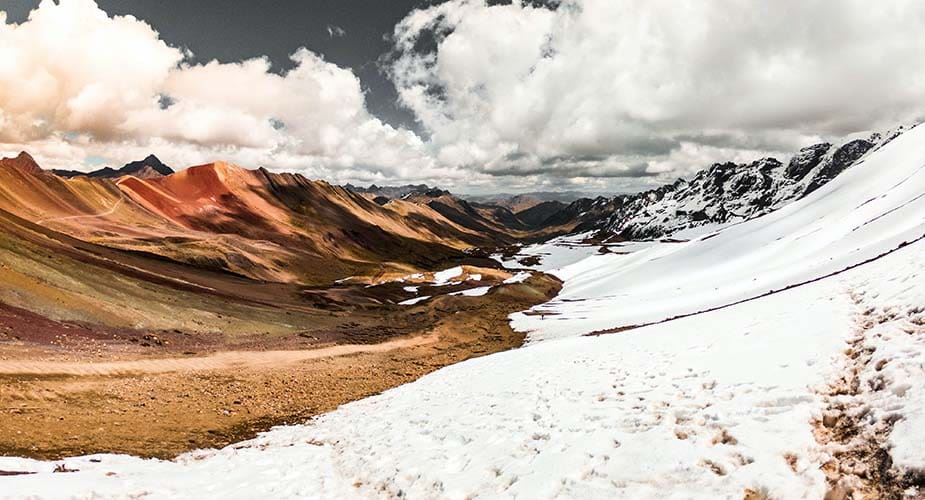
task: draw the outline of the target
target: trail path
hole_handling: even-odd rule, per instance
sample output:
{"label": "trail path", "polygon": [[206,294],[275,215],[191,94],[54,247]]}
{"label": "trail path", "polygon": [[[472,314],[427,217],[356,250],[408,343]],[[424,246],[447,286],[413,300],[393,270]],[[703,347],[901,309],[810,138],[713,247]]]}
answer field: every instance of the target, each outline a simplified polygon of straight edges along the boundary
{"label": "trail path", "polygon": [[160,373],[179,371],[201,371],[221,369],[239,369],[258,368],[288,364],[309,360],[355,354],[384,352],[397,349],[423,346],[436,343],[439,337],[435,335],[427,335],[410,338],[394,340],[378,344],[347,344],[309,350],[263,351],[227,351],[201,357],[169,358],[94,363],[39,361],[0,361],[0,375],[58,375],[81,376],[103,376]]}
{"label": "trail path", "polygon": [[105,211],[97,214],[77,215],[42,219],[37,221],[37,224],[44,224],[48,222],[54,222],[66,220],[71,220],[85,218],[102,218],[111,215],[122,205],[125,200],[124,198],[120,198],[112,207]]}

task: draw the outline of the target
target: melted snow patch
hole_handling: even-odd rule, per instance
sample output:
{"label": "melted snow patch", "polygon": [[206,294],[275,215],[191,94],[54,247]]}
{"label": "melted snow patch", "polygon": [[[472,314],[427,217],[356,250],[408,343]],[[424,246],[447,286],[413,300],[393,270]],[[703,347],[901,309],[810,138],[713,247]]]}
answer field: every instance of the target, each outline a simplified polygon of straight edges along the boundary
{"label": "melted snow patch", "polygon": [[479,287],[456,292],[451,293],[448,295],[459,295],[473,297],[483,296],[491,290],[492,286],[482,286],[484,287]]}
{"label": "melted snow patch", "polygon": [[424,301],[432,297],[430,296],[419,296],[421,297],[417,297],[405,300],[398,303],[398,305],[414,305]]}
{"label": "melted snow patch", "polygon": [[434,280],[433,282],[434,286],[440,286],[450,284],[452,279],[460,276],[463,274],[463,270],[462,266],[458,266],[434,273]]}
{"label": "melted snow patch", "polygon": [[503,284],[512,284],[523,283],[532,276],[532,273],[524,271],[521,271],[508,278],[503,280]]}

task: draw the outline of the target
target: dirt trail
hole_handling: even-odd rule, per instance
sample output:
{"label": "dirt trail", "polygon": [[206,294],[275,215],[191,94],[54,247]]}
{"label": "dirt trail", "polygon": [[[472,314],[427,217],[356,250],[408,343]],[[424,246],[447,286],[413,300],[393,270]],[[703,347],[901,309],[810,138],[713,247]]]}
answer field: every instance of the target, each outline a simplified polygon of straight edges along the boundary
{"label": "dirt trail", "polygon": [[[826,500],[836,499],[922,498],[914,493],[925,486],[925,477],[914,471],[894,469],[891,453],[890,437],[894,424],[902,418],[900,413],[885,413],[881,409],[891,407],[897,400],[884,404],[890,393],[888,378],[879,373],[891,360],[883,357],[874,364],[874,355],[887,330],[886,326],[898,317],[895,312],[899,307],[873,307],[865,299],[863,294],[850,290],[849,294],[857,309],[854,329],[848,337],[838,373],[823,394],[826,405],[820,418],[813,421],[815,438],[830,458],[821,468],[829,484]],[[905,322],[903,330],[907,335],[922,334],[921,325]]]}
{"label": "dirt trail", "polygon": [[36,221],[36,224],[42,225],[50,222],[54,222],[86,218],[102,218],[113,214],[122,204],[125,200],[124,198],[120,198],[114,205],[107,210],[103,212],[95,214],[88,214],[68,216],[59,217],[43,219]]}
{"label": "dirt trail", "polygon": [[377,344],[346,344],[307,350],[263,351],[225,351],[202,357],[168,358],[93,363],[44,361],[0,361],[0,375],[24,375],[51,376],[56,375],[79,376],[101,376],[150,374],[183,371],[199,371],[233,369],[264,368],[270,366],[286,365],[302,361],[364,353],[380,353],[397,349],[418,347],[436,343],[439,339],[435,336],[424,335],[411,338],[398,339]]}

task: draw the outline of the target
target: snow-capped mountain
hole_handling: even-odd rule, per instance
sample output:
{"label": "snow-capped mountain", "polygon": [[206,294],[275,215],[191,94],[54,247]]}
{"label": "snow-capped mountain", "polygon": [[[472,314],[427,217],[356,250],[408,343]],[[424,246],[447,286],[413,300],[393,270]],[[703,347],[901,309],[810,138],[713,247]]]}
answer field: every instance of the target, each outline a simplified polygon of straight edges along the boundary
{"label": "snow-capped mountain", "polygon": [[574,232],[593,230],[600,239],[643,240],[668,236],[682,230],[701,226],[733,223],[768,213],[811,193],[904,131],[903,126],[883,134],[876,133],[866,139],[855,139],[839,144],[821,143],[803,148],[785,163],[775,158],[764,158],[747,164],[717,163],[697,173],[691,180],[679,179],[673,183],[640,193],[618,195],[612,198],[581,199],[573,203],[547,221],[547,225],[561,224],[573,217],[581,220]]}

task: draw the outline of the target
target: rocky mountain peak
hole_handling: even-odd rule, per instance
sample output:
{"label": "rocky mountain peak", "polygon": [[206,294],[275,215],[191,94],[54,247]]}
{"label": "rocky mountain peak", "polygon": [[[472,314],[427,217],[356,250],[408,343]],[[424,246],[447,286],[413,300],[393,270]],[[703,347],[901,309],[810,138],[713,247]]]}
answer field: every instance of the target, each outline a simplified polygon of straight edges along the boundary
{"label": "rocky mountain peak", "polygon": [[[904,129],[900,128],[883,134],[874,134],[866,139],[856,139],[837,145],[826,142],[810,145],[799,150],[786,164],[771,156],[748,163],[720,162],[698,172],[688,181],[683,179],[646,191],[629,195],[617,195],[604,201],[587,199],[576,201],[548,220],[561,223],[571,217],[576,218],[574,232],[595,231],[599,238],[636,239],[650,239],[664,237],[683,230],[708,224],[724,224],[761,215],[813,192],[862,159],[866,154],[898,136]],[[591,210],[594,206],[603,208]]]}
{"label": "rocky mountain peak", "polygon": [[805,177],[811,170],[817,166],[824,156],[832,147],[831,143],[825,142],[802,148],[798,153],[793,156],[788,164],[785,174],[787,177],[798,181]]}
{"label": "rocky mountain peak", "polygon": [[0,159],[0,166],[11,168],[14,168],[22,172],[31,173],[40,173],[44,171],[42,169],[37,163],[31,155],[25,151],[21,151],[16,157]]}
{"label": "rocky mountain peak", "polygon": [[175,173],[173,169],[166,165],[158,158],[153,154],[149,154],[145,159],[128,163],[117,171],[119,175],[135,175],[139,173],[145,173],[148,177],[165,176]]}

